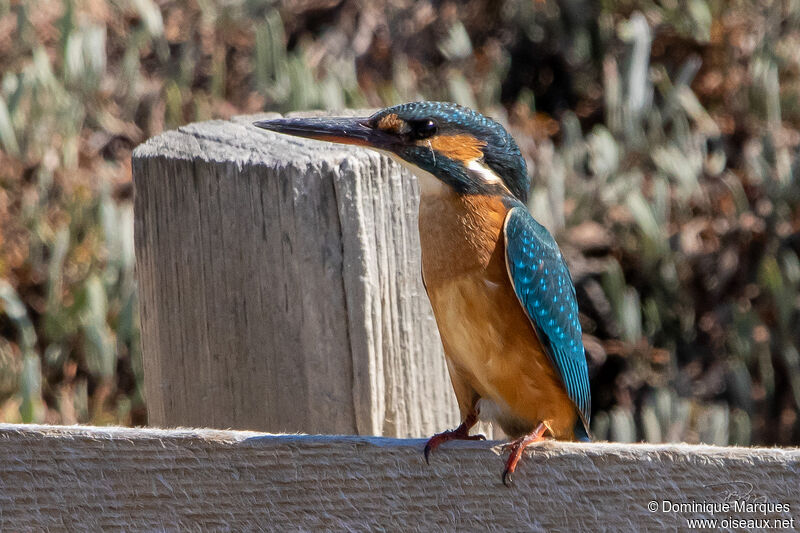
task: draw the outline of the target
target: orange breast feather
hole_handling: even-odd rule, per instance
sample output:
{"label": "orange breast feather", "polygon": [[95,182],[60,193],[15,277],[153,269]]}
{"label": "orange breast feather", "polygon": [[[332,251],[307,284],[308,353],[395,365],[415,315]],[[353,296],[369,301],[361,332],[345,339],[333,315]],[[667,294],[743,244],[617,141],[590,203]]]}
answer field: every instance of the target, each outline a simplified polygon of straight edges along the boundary
{"label": "orange breast feather", "polygon": [[577,415],[555,370],[545,354],[529,320],[515,294],[506,270],[502,228],[507,209],[497,197],[453,194],[421,200],[419,221],[424,280],[441,336],[462,415],[480,399],[482,404],[492,406],[496,420],[508,435],[514,437],[529,432],[540,422],[548,422],[557,438],[570,439]]}

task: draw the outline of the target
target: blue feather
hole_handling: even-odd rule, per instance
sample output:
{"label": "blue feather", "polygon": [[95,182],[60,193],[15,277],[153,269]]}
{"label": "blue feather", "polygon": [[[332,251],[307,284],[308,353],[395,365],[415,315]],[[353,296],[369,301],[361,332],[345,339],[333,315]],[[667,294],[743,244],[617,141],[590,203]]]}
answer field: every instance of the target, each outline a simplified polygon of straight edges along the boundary
{"label": "blue feather", "polygon": [[[403,104],[383,109],[370,117],[370,121],[376,122],[386,115],[395,114],[404,120],[433,120],[439,125],[439,133],[452,134],[468,133],[486,143],[484,150],[483,162],[502,178],[509,190],[523,203],[527,201],[530,184],[525,161],[514,139],[501,124],[471,109],[452,103],[423,101]],[[397,150],[397,154],[413,164],[437,176],[463,194],[481,193],[470,180],[461,163],[438,155],[435,160],[430,155],[428,147],[411,144]]]}
{"label": "blue feather", "polygon": [[568,395],[575,405],[582,419],[576,426],[576,438],[588,438],[588,426],[591,410],[591,401],[587,363],[582,340],[575,290],[570,274],[556,243],[548,231],[533,218],[524,207],[518,204],[509,211],[504,225],[507,266],[516,294],[533,325],[551,362],[558,372],[564,384]]}

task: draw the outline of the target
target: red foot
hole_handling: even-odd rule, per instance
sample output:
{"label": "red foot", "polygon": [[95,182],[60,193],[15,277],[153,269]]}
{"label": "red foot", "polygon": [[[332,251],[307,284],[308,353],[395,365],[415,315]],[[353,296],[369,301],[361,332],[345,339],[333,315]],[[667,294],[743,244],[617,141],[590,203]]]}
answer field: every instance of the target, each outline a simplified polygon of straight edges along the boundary
{"label": "red foot", "polygon": [[469,430],[477,421],[477,416],[473,415],[469,415],[456,429],[443,432],[435,435],[428,440],[424,449],[424,456],[427,464],[429,464],[429,453],[444,443],[453,440],[485,440],[485,435],[469,435]]}
{"label": "red foot", "polygon": [[505,486],[509,487],[513,481],[512,475],[515,471],[524,450],[530,444],[543,440],[545,431],[549,431],[548,426],[544,423],[540,423],[531,433],[515,440],[507,445],[510,450],[510,454],[505,467],[502,477],[502,481]]}

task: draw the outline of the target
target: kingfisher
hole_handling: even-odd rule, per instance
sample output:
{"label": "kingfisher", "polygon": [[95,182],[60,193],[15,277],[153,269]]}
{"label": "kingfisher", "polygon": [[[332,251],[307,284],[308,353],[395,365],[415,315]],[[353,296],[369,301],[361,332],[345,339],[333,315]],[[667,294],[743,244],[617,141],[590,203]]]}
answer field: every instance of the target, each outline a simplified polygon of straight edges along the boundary
{"label": "kingfisher", "polygon": [[451,103],[422,101],[385,108],[366,118],[285,118],[255,122],[255,126],[284,134],[368,148],[386,154],[417,176],[420,196],[419,219],[422,277],[437,324],[462,423],[456,428],[431,436],[424,449],[425,460],[439,445],[452,440],[481,440],[485,437],[469,433],[478,420],[494,421],[512,440],[506,446],[509,453],[501,479],[508,486],[526,447],[549,436],[558,440],[590,441],[590,385],[574,284],[555,239],[526,209],[530,182],[525,161],[514,139],[499,123],[465,107]]}

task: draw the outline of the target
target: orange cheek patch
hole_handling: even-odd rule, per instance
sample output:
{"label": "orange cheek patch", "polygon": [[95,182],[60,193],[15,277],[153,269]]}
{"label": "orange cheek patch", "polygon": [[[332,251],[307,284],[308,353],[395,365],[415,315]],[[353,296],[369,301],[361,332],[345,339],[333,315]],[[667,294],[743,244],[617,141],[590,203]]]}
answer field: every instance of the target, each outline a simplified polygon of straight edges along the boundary
{"label": "orange cheek patch", "polygon": [[399,133],[404,125],[404,121],[399,118],[397,114],[391,113],[381,118],[377,124],[378,128],[384,131],[389,131]]}
{"label": "orange cheek patch", "polygon": [[439,135],[419,141],[417,144],[421,146],[428,146],[444,156],[454,160],[459,161],[466,165],[471,161],[481,158],[483,154],[482,148],[487,144],[468,134],[459,134],[457,135]]}

